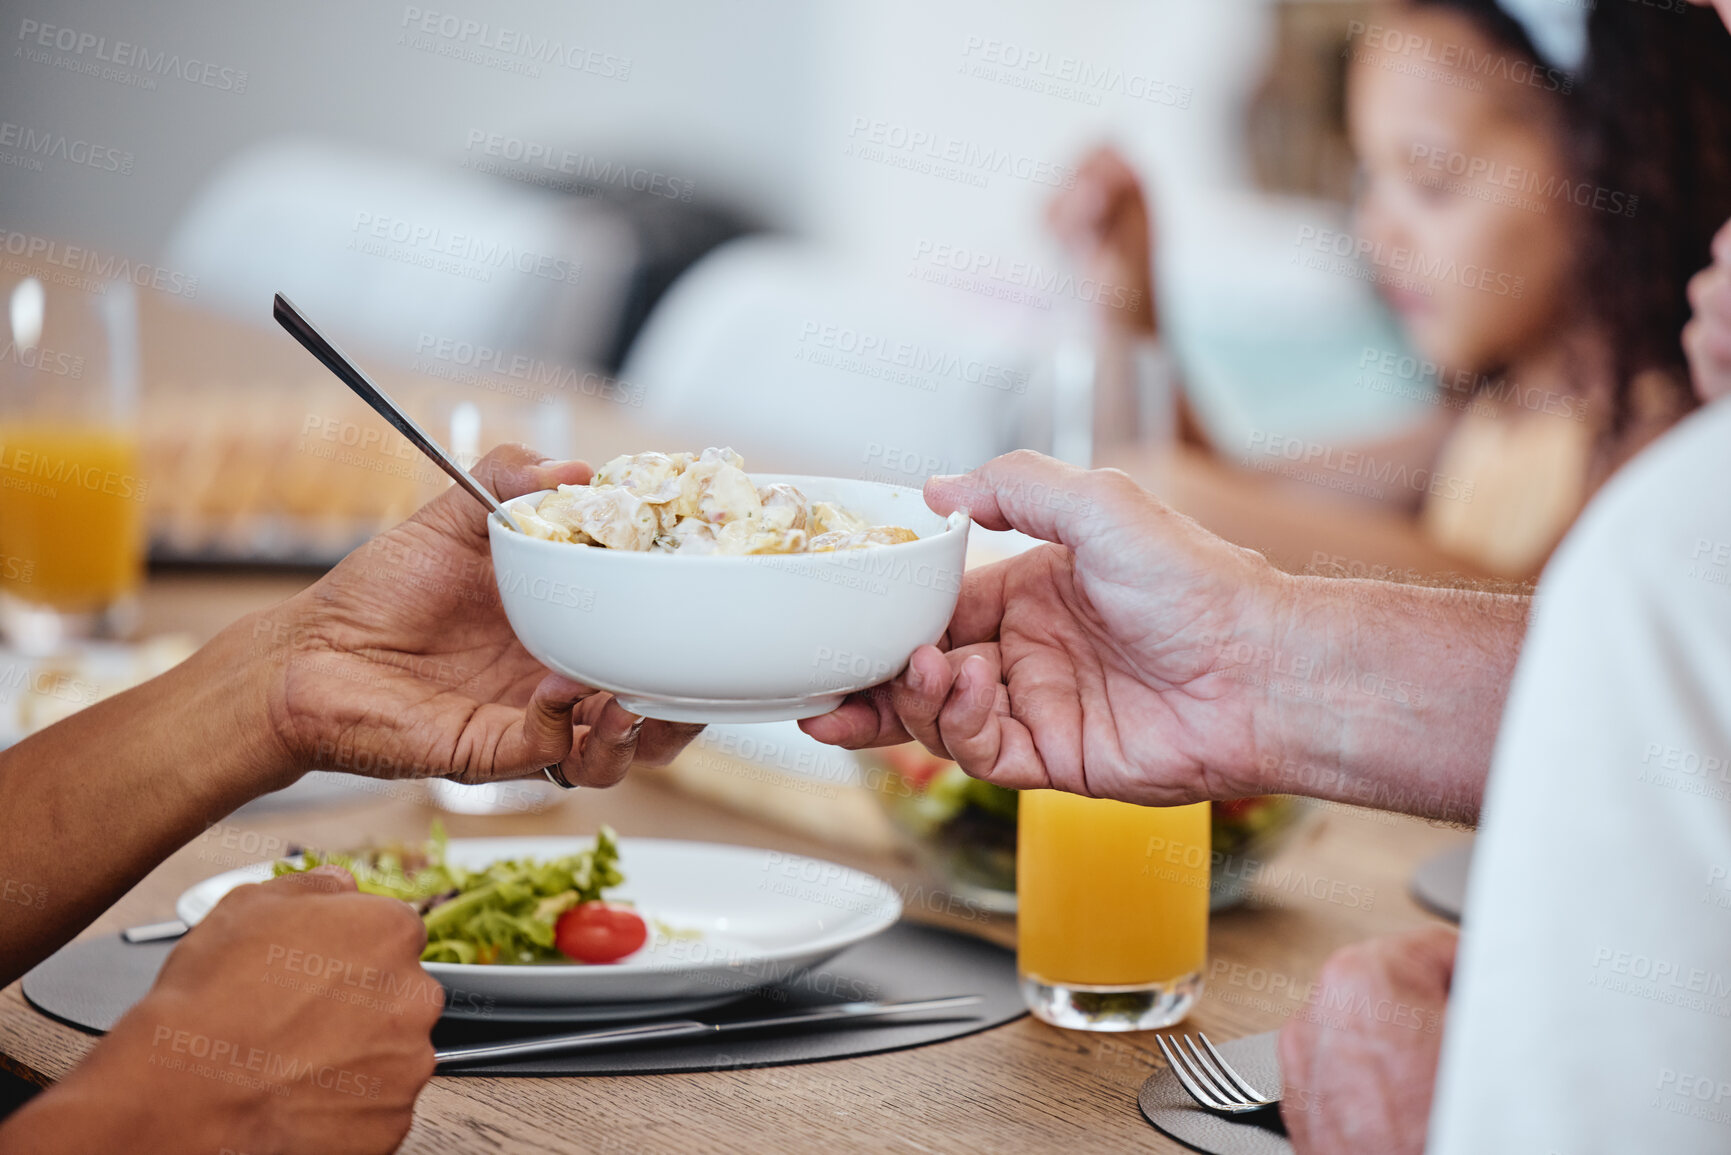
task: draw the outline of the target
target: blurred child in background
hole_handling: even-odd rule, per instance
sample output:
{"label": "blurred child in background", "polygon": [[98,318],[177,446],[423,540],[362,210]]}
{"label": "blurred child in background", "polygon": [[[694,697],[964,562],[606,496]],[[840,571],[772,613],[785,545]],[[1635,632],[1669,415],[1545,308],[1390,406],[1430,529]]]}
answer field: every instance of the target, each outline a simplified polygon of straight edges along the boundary
{"label": "blurred child in background", "polygon": [[[1710,10],[1668,11],[1636,5],[1600,5],[1589,18],[1589,52],[1581,75],[1540,53],[1524,24],[1494,0],[1398,0],[1349,48],[1348,120],[1361,172],[1353,232],[1378,255],[1406,251],[1421,258],[1400,276],[1377,269],[1376,287],[1420,357],[1439,366],[1436,414],[1419,427],[1380,443],[1336,448],[1461,481],[1453,490],[1389,485],[1374,499],[1237,468],[1226,451],[1180,451],[1177,469],[1192,479],[1175,500],[1212,528],[1252,545],[1266,527],[1362,558],[1369,539],[1391,557],[1426,559],[1426,568],[1518,579],[1534,577],[1590,494],[1616,467],[1694,407],[1681,334],[1689,315],[1689,279],[1711,260],[1712,236],[1731,215],[1731,35]],[[1102,277],[1143,290],[1144,308],[1105,314],[1103,341],[1120,344],[1159,339],[1160,323],[1151,270],[1152,225],[1141,183],[1122,157],[1104,148],[1083,161],[1076,184],[1050,206],[1053,230]],[[1101,414],[1122,414],[1131,395],[1126,383],[1102,380]],[[1503,291],[1488,292],[1467,270],[1494,270]],[[1726,295],[1704,274],[1698,293],[1713,302]],[[1377,532],[1353,534],[1355,517]],[[1114,418],[1102,430],[1135,428]]]}

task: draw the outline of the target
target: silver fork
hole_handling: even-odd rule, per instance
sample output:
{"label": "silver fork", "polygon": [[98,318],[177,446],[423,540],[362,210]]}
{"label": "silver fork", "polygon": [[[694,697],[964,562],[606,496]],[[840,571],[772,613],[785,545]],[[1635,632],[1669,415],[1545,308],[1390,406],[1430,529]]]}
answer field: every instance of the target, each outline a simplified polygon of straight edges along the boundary
{"label": "silver fork", "polygon": [[1202,1045],[1199,1049],[1188,1035],[1180,1036],[1182,1047],[1175,1042],[1169,1043],[1169,1036],[1156,1035],[1155,1039],[1170,1066],[1189,1095],[1204,1109],[1227,1116],[1242,1116],[1264,1111],[1277,1106],[1280,1100],[1266,1096],[1254,1088],[1231,1067],[1204,1034],[1197,1032]]}

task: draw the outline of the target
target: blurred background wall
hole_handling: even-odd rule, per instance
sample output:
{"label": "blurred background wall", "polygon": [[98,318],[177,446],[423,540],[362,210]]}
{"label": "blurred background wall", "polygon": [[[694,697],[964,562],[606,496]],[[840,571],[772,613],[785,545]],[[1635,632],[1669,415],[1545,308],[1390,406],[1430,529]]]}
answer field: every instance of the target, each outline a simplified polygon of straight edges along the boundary
{"label": "blurred background wall", "polygon": [[[137,158],[130,173],[105,182],[69,168],[6,178],[10,224],[142,255],[156,253],[196,189],[234,152],[273,135],[317,135],[393,155],[451,164],[478,159],[467,143],[475,130],[655,168],[757,212],[763,219],[870,253],[904,246],[926,230],[1015,251],[1039,248],[1039,207],[1049,188],[1030,181],[995,180],[987,198],[971,187],[907,181],[907,173],[846,156],[856,116],[1067,164],[1081,143],[1108,136],[1152,164],[1175,207],[1195,189],[1243,184],[1238,122],[1267,42],[1266,0],[1116,0],[919,3],[914,0],[664,0],[630,5],[549,0],[413,5],[335,0],[262,5],[203,0],[60,0],[6,5],[10,46],[0,76],[0,106],[11,120],[114,144]],[[199,59],[245,75],[243,92],[164,78],[148,91],[29,61],[17,55],[25,19]],[[428,12],[574,43],[606,57],[592,71],[544,64],[535,77],[411,47],[412,35],[449,51],[464,42],[417,32]],[[970,76],[966,66],[1038,53],[1171,88],[1170,104],[1131,96],[1129,82],[1067,98],[1014,87],[1037,70],[1002,64],[1000,80]]]}

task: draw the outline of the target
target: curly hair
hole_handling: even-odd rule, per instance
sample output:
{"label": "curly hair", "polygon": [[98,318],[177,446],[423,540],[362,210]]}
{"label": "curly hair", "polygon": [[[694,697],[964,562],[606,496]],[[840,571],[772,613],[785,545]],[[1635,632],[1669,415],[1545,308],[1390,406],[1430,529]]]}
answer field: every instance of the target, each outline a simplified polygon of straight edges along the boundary
{"label": "curly hair", "polygon": [[[1611,394],[1603,400],[1603,438],[1631,449],[1696,406],[1680,334],[1691,313],[1685,293],[1690,276],[1709,264],[1713,234],[1731,217],[1731,34],[1713,10],[1678,1],[1598,0],[1589,18],[1588,60],[1568,91],[1552,93],[1567,134],[1565,150],[1573,181],[1621,195],[1630,213],[1590,212],[1585,215],[1577,269],[1582,288],[1581,315],[1606,337],[1612,356]],[[1493,0],[1406,0],[1414,8],[1446,8],[1468,17],[1488,40],[1536,65],[1545,65],[1522,26]]]}

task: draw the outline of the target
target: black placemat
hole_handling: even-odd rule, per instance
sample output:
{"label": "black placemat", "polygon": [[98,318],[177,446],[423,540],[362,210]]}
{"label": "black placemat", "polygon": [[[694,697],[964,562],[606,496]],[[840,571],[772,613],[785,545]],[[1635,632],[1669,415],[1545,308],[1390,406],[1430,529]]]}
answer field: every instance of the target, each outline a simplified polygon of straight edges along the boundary
{"label": "black placemat", "polygon": [[[733,1003],[689,1016],[715,1022],[758,1017],[799,1008],[872,999],[898,1000],[980,993],[983,1003],[944,1015],[913,1021],[826,1025],[782,1035],[742,1035],[695,1043],[619,1048],[481,1065],[441,1072],[456,1075],[520,1076],[638,1074],[742,1068],[820,1061],[915,1047],[971,1034],[1012,1021],[1026,1013],[1018,990],[1014,952],[970,935],[904,921],[809,971]],[[173,943],[129,945],[114,935],[71,943],[24,976],[23,993],[38,1010],[85,1030],[105,1031],[148,990]],[[435,1028],[434,1039],[441,1046],[588,1030],[583,1024],[539,1026],[446,1019]]]}
{"label": "black placemat", "polygon": [[1409,885],[1413,899],[1432,913],[1458,924],[1462,917],[1474,845],[1470,839],[1461,845],[1439,853],[1427,859],[1416,868]]}
{"label": "black placemat", "polygon": [[176,944],[173,940],[129,945],[116,934],[77,941],[62,948],[27,973],[22,980],[23,996],[39,1011],[78,1028],[99,1033],[108,1031],[150,988],[166,958]]}
{"label": "black placemat", "polygon": [[[756,1018],[798,1008],[872,999],[903,1000],[978,993],[984,1002],[938,1018],[818,1027],[781,1035],[741,1035],[691,1043],[573,1053],[455,1069],[443,1073],[462,1075],[515,1076],[645,1074],[771,1066],[834,1059],[908,1048],[960,1037],[1014,1020],[1027,1012],[1019,994],[1014,952],[972,936],[904,921],[792,980],[728,1005],[689,1016],[711,1022]],[[527,1028],[523,1025],[445,1020],[433,1032],[439,1046],[580,1031],[586,1027]]]}
{"label": "black placemat", "polygon": [[[1194,1103],[1169,1067],[1161,1067],[1144,1082],[1138,1098],[1142,1113],[1156,1129],[1192,1149],[1211,1155],[1292,1155],[1293,1149],[1274,1116],[1259,1116],[1256,1122],[1236,1121],[1207,1112]],[[1217,1044],[1221,1054],[1252,1087],[1272,1097],[1281,1094],[1282,1084],[1276,1048],[1279,1031],[1274,1031]]]}

